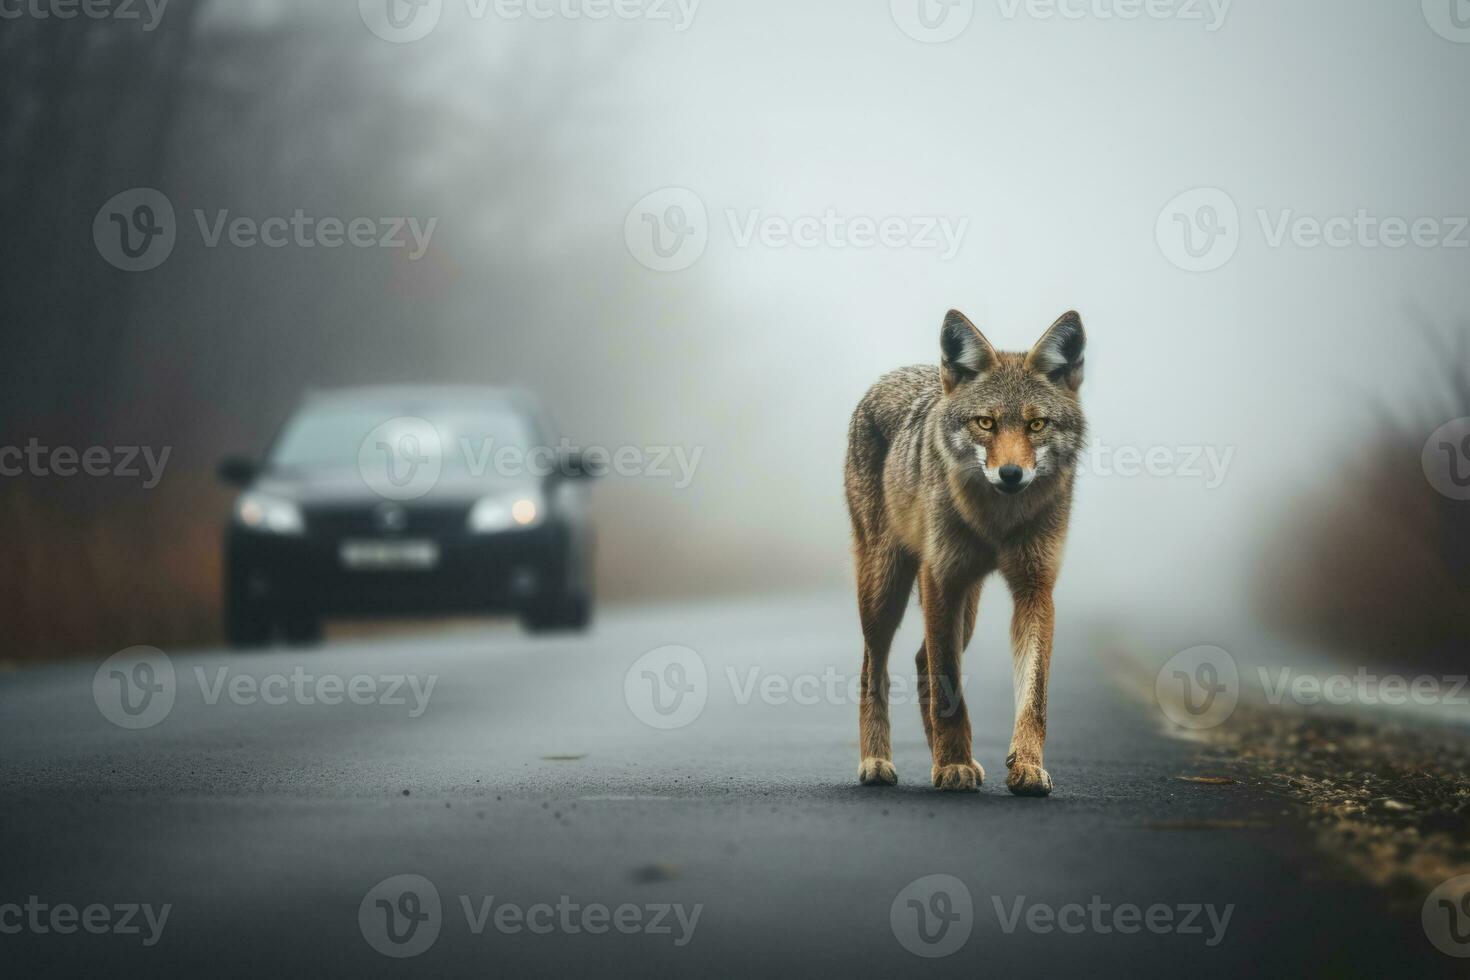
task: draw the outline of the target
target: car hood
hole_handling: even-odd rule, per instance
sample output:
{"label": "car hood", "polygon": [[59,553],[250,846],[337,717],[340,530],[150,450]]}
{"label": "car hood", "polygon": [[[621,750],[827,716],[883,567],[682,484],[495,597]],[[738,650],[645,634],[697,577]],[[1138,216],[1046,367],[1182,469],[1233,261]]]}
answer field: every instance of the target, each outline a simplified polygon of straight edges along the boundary
{"label": "car hood", "polygon": [[[305,505],[332,505],[377,504],[389,499],[369,486],[356,470],[336,471],[273,471],[258,477],[250,490],[283,498]],[[475,476],[444,473],[427,493],[398,501],[406,506],[417,504],[468,504],[487,496],[538,492],[540,483],[532,480],[507,478],[499,476]]]}

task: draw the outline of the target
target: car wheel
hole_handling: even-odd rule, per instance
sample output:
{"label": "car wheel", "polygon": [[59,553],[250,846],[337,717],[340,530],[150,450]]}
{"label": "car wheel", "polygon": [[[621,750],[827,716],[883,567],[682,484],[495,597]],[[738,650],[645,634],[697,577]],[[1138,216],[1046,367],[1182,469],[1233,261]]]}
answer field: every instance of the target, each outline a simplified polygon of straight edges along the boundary
{"label": "car wheel", "polygon": [[321,619],[313,615],[302,613],[294,613],[285,618],[282,624],[283,637],[287,644],[293,646],[310,646],[319,644],[323,640],[324,631]]}
{"label": "car wheel", "polygon": [[225,638],[229,646],[242,649],[263,647],[269,642],[271,635],[271,622],[266,610],[260,604],[230,596],[227,600],[224,621]]}

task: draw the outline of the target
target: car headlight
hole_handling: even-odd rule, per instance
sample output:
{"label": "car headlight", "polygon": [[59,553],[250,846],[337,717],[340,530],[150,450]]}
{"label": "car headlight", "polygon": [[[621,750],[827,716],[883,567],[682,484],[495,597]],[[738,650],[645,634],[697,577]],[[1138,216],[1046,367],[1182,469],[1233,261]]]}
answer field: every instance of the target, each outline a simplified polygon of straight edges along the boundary
{"label": "car headlight", "polygon": [[471,509],[468,522],[470,531],[478,533],[488,533],[517,528],[529,528],[539,524],[545,519],[546,505],[545,500],[539,492],[531,491],[492,496],[480,499]]}
{"label": "car headlight", "polygon": [[302,534],[304,530],[304,521],[299,507],[291,501],[258,493],[248,493],[241,496],[236,507],[236,517],[243,526],[253,530],[286,535]]}

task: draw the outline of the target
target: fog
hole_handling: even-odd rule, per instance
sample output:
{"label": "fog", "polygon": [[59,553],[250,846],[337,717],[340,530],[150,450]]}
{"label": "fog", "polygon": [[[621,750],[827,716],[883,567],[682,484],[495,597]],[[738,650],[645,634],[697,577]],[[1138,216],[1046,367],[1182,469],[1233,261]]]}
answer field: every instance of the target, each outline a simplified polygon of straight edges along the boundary
{"label": "fog", "polygon": [[[1293,505],[1333,491],[1383,414],[1412,406],[1428,361],[1418,322],[1452,327],[1470,311],[1469,234],[1452,219],[1470,214],[1464,93],[1470,90],[1470,47],[1437,34],[1418,4],[1352,0],[1161,5],[1179,16],[1119,19],[1117,2],[1062,3],[1081,17],[1033,15],[1053,6],[981,0],[960,36],[940,44],[908,37],[888,3],[746,1],[657,6],[671,18],[510,17],[448,0],[432,33],[408,44],[375,37],[355,3],[174,2],[153,32],[122,24],[75,24],[143,59],[177,44],[176,78],[78,59],[65,98],[12,62],[16,97],[7,127],[33,149],[60,130],[91,151],[85,186],[60,178],[34,200],[51,160],[6,167],[9,217],[51,222],[57,244],[23,252],[41,270],[9,283],[7,431],[80,446],[118,440],[175,446],[171,477],[190,493],[140,501],[170,529],[156,562],[183,568],[224,519],[228,496],[206,486],[216,459],[228,451],[259,452],[305,389],[384,381],[470,381],[521,385],[540,394],[572,442],[702,452],[689,486],[661,477],[610,478],[597,487],[600,593],[618,599],[842,588],[851,578],[841,474],[848,417],[865,388],[891,367],[935,361],[943,312],[960,307],[1003,349],[1025,349],[1066,309],[1080,310],[1090,338],[1084,402],[1099,451],[1080,481],[1061,593],[1075,608],[1242,614]],[[404,249],[209,247],[205,230],[223,211],[260,220],[302,209],[311,216],[438,219],[422,259]],[[138,185],[159,188],[178,211],[178,246],[161,269],[128,275],[101,264],[87,232],[108,196]],[[636,205],[665,188],[686,188],[704,209],[705,251],[686,269],[659,272],[640,261]],[[1186,272],[1166,204],[1197,187],[1223,190],[1239,215],[1218,212],[1239,248],[1219,269]],[[1293,221],[1359,214],[1436,223],[1434,246],[1293,242]],[[109,85],[157,83],[155,145],[128,151],[111,128],[81,137],[82,104],[102,111]],[[67,496],[58,523],[110,506],[111,488]],[[861,244],[861,226],[896,219],[903,245]],[[1124,476],[1133,449],[1169,473]],[[816,245],[779,244],[791,225],[816,235]],[[101,281],[82,302],[78,278]],[[647,213],[668,220],[665,195]]]}

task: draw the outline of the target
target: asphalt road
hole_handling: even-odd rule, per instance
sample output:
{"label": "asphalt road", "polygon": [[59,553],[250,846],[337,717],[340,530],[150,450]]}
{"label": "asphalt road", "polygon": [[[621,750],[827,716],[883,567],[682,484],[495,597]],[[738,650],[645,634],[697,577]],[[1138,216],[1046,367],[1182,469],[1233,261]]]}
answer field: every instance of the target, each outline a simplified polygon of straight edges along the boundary
{"label": "asphalt road", "polygon": [[[1462,966],[1429,947],[1414,910],[1395,912],[1332,865],[1285,807],[1242,786],[1190,785],[1190,746],[1162,737],[1150,712],[1120,696],[1102,673],[1090,630],[1061,610],[1046,764],[1057,787],[1051,799],[1013,799],[1003,785],[1012,703],[1003,606],[989,599],[965,667],[977,752],[988,778],[979,795],[942,796],[929,787],[927,750],[912,699],[894,706],[897,788],[857,786],[856,710],[847,685],[861,661],[855,614],[845,597],[700,606],[606,610],[587,637],[534,639],[509,626],[462,627],[368,640],[343,638],[313,651],[174,652],[149,675],[132,664],[85,662],[0,674],[0,960],[11,975],[388,975],[893,976],[913,970],[968,977],[1008,969],[1138,975],[1207,974],[1448,975]],[[919,624],[911,613],[895,653],[895,675],[911,676]],[[153,701],[129,687],[137,716],[121,712],[122,681],[154,688]]]}

